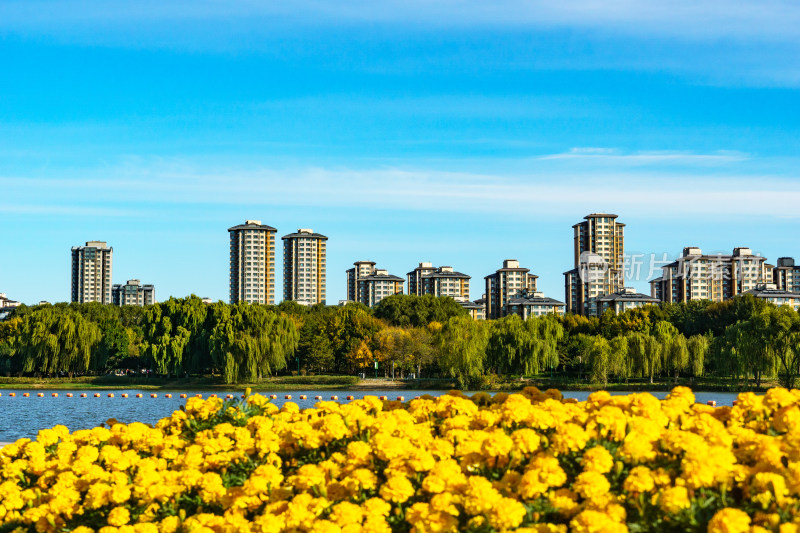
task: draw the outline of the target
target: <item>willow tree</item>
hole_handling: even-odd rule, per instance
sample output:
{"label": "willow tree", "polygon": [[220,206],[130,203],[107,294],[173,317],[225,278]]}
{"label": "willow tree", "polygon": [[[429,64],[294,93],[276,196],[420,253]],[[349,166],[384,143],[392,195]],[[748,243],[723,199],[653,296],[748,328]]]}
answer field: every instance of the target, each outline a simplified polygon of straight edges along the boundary
{"label": "willow tree", "polygon": [[692,378],[700,377],[704,375],[706,354],[708,353],[710,345],[710,336],[697,334],[690,337],[687,341],[687,347],[689,358],[689,366],[692,372]]}
{"label": "willow tree", "polygon": [[677,334],[664,346],[664,370],[674,373],[674,382],[677,383],[680,372],[685,370],[689,365],[690,361],[690,357],[686,338],[681,334]]}
{"label": "willow tree", "polygon": [[215,365],[222,369],[224,379],[226,383],[234,383],[243,381],[254,382],[276,371],[286,368],[288,362],[294,355],[298,342],[298,333],[293,320],[282,314],[278,314],[262,306],[239,303],[223,310],[216,318],[216,323],[209,336],[209,350]]}
{"label": "willow tree", "polygon": [[613,338],[609,341],[610,351],[608,365],[609,372],[615,375],[620,379],[626,380],[630,377],[632,369],[631,360],[628,356],[628,338],[625,336],[618,336]]}
{"label": "willow tree", "polygon": [[481,321],[476,321],[468,317],[453,317],[443,323],[441,329],[436,334],[436,343],[440,353],[440,368],[458,381],[463,388],[469,379],[478,377],[483,374],[488,338],[488,325]]}
{"label": "willow tree", "polygon": [[91,367],[94,351],[101,340],[101,332],[97,325],[91,322],[75,311],[66,308],[44,307],[23,316],[14,347],[14,357],[20,358],[20,371],[50,374],[66,371],[71,377],[74,372],[86,371]]}
{"label": "willow tree", "polygon": [[609,363],[611,348],[608,341],[603,336],[595,336],[585,355],[585,359],[589,367],[591,382],[606,385],[609,371]]}

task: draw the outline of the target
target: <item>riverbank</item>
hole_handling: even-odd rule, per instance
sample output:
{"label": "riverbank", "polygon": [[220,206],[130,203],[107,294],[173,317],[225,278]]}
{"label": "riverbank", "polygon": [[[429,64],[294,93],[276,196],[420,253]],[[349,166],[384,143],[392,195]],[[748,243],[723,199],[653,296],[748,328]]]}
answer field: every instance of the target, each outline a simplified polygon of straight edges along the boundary
{"label": "riverbank", "polygon": [[[447,390],[460,388],[455,380],[444,379],[395,380],[380,378],[360,379],[354,376],[283,376],[267,378],[258,383],[225,384],[219,376],[194,376],[186,378],[176,378],[106,375],[68,378],[0,377],[0,390],[22,389],[37,390],[110,390],[134,388],[149,391],[167,390],[171,391],[194,390],[225,391],[251,389],[255,391],[274,392],[305,390],[331,391],[342,390]],[[629,380],[625,382],[601,384],[592,384],[546,376],[539,376],[535,378],[506,378],[468,386],[468,390],[505,391],[516,391],[528,386],[535,386],[543,390],[552,389],[582,391],[606,390],[616,392],[653,392],[668,391],[678,385],[687,386],[696,391],[717,392],[764,392],[767,388],[779,386],[776,382],[767,381],[756,387],[753,383],[735,382],[719,379],[680,379],[676,382],[671,379],[651,383],[647,380]]]}

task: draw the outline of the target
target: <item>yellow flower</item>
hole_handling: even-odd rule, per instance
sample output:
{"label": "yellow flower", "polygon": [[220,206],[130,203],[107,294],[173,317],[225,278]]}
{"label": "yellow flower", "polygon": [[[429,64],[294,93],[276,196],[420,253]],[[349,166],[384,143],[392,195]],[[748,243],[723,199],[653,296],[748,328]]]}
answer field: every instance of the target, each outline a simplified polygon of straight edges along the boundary
{"label": "yellow flower", "polygon": [[123,507],[115,507],[109,512],[107,519],[109,525],[119,527],[127,524],[130,520],[130,514],[127,508]]}
{"label": "yellow flower", "polygon": [[660,508],[665,512],[669,514],[674,514],[678,513],[684,509],[688,508],[691,504],[688,491],[685,486],[678,486],[674,487],[666,488],[660,493],[658,501]]}
{"label": "yellow flower", "polygon": [[607,478],[598,472],[588,471],[578,475],[572,487],[574,491],[582,497],[588,500],[593,500],[606,495],[610,488],[610,484]]}
{"label": "yellow flower", "polygon": [[595,446],[585,452],[581,460],[584,471],[593,471],[602,474],[608,473],[612,468],[614,464],[614,458],[607,449],[601,446]]}
{"label": "yellow flower", "polygon": [[397,503],[404,502],[414,495],[415,490],[412,484],[406,477],[400,476],[392,476],[381,487],[379,492],[383,499]]}
{"label": "yellow flower", "polygon": [[744,533],[750,530],[751,519],[744,511],[734,508],[724,508],[716,513],[709,522],[708,527],[708,533]]}
{"label": "yellow flower", "polygon": [[645,466],[637,466],[632,469],[624,482],[623,487],[627,492],[635,494],[653,491],[655,484],[651,470]]}

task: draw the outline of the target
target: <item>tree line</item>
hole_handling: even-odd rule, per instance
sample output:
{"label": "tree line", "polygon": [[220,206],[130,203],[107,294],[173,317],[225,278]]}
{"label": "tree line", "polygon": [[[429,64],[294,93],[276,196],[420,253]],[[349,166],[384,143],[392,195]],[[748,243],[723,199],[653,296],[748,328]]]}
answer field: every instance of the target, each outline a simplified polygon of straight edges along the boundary
{"label": "tree line", "polygon": [[67,376],[123,370],[148,371],[162,376],[217,375],[227,383],[253,382],[280,373],[391,375],[457,379],[463,386],[477,386],[489,376],[577,375],[581,381],[603,384],[637,379],[651,382],[715,376],[736,380],[751,380],[758,386],[766,379],[778,378],[784,386],[793,387],[800,372],[800,315],[788,307],[778,307],[748,295],[718,303],[704,301],[644,307],[617,314],[610,311],[595,319],[576,315],[535,317],[524,320],[515,315],[492,321],[474,321],[453,299],[396,295],[382,300],[373,310],[360,304],[306,307],[290,301],[276,305],[204,303],[195,296],[165,301],[145,308],[91,304],[59,304],[16,308],[0,325],[0,373],[7,375]]}

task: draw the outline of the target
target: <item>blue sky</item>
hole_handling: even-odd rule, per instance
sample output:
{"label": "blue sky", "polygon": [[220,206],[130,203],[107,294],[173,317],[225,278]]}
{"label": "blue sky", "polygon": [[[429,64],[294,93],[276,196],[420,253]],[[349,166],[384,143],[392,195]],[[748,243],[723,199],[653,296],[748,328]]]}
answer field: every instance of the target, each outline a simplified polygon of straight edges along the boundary
{"label": "blue sky", "polygon": [[[628,252],[674,256],[689,244],[715,253],[746,245],[770,259],[800,255],[800,33],[800,8],[790,2],[599,2],[473,1],[297,2],[215,1],[4,0],[0,5],[0,291],[26,303],[69,299],[69,248],[97,238],[114,246],[114,283],[134,277],[156,285],[157,299],[191,294],[227,300],[227,228],[254,217],[279,229],[279,236],[306,226],[329,236],[329,303],[345,297],[345,269],[364,258],[402,276],[421,261],[450,265],[473,276],[472,297],[480,297],[484,277],[512,257],[533,270],[544,293],[563,300],[563,272],[572,266],[572,225],[590,212],[614,212],[625,222]],[[630,284],[647,293],[647,269]]]}

